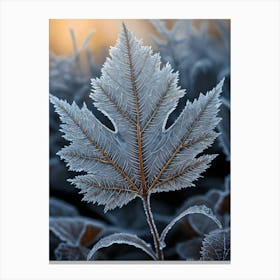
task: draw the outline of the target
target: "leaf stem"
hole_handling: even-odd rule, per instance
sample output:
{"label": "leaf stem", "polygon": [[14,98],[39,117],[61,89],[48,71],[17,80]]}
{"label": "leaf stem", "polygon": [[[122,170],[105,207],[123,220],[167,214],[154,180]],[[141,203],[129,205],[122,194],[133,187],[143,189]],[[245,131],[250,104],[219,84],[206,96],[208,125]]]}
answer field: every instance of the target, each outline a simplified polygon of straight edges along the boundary
{"label": "leaf stem", "polygon": [[164,257],[162,249],[160,245],[160,240],[159,236],[154,220],[150,205],[150,196],[149,194],[142,196],[143,205],[148,223],[154,240],[154,243],[158,260],[164,260]]}

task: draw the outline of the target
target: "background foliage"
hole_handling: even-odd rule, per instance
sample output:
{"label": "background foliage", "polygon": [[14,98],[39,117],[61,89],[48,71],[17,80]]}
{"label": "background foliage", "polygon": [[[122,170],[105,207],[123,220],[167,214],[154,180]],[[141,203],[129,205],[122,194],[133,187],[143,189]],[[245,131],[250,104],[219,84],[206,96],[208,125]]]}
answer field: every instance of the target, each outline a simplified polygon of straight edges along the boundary
{"label": "background foliage", "polygon": [[[155,20],[150,23],[149,34],[153,32],[152,40],[155,52],[160,52],[163,62],[169,62],[175,70],[179,70],[179,83],[187,92],[187,96],[182,97],[177,108],[170,119],[170,123],[176,118],[184,106],[187,98],[192,100],[198,96],[200,92],[205,93],[216,85],[222,77],[226,77],[222,95],[222,104],[220,115],[223,119],[219,126],[219,130],[222,134],[209,149],[209,153],[216,153],[220,155],[212,162],[211,167],[205,172],[203,178],[196,182],[196,187],[173,192],[155,194],[152,199],[151,204],[159,232],[177,214],[192,205],[203,204],[212,209],[227,230],[228,238],[230,233],[230,124],[230,31],[228,22],[217,20],[195,22],[191,20],[180,20],[175,22],[171,28],[167,28],[166,22]],[[76,174],[67,170],[64,164],[55,153],[67,144],[59,131],[59,120],[51,105],[50,110],[50,260],[85,260],[89,249],[100,237],[116,232],[126,232],[134,234],[151,243],[150,234],[140,200],[134,200],[123,208],[103,213],[103,207],[82,202],[77,190],[67,182],[67,178],[73,178]],[[97,61],[90,45],[94,44],[95,34],[90,33],[81,44],[77,44],[75,31],[70,30],[70,38],[72,38],[73,54],[64,56],[50,52],[50,67],[49,90],[52,94],[69,102],[76,101],[80,107],[84,101],[97,117],[105,124],[110,125],[106,117],[96,110],[89,98],[90,88],[90,78],[99,77],[102,63],[108,51],[106,47]],[[169,234],[166,241],[165,258],[169,260],[212,260],[229,259],[229,256],[221,256],[215,252],[211,252],[209,244],[217,239],[220,233],[212,230],[216,229],[211,221],[200,215],[193,215],[181,220]],[[132,247],[125,245],[114,245],[98,252],[97,260],[146,260],[148,256]]]}

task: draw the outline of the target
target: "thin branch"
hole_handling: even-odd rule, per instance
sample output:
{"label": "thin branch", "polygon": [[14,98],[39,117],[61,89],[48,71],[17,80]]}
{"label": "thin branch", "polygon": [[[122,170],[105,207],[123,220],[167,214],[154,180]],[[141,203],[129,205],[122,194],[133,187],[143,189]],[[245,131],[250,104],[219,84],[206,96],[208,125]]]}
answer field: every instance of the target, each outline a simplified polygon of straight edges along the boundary
{"label": "thin branch", "polygon": [[164,257],[160,242],[160,238],[156,227],[151,209],[150,204],[150,197],[151,196],[147,195],[141,200],[143,201],[143,205],[148,223],[153,237],[158,260],[163,260],[164,258]]}

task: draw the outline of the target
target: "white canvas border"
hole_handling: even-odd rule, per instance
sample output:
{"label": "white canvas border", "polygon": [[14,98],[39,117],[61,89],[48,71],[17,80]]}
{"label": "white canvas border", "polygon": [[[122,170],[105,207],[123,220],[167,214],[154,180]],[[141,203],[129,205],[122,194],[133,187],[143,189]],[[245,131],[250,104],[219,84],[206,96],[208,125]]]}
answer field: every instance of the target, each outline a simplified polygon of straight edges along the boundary
{"label": "white canvas border", "polygon": [[[1,227],[0,279],[6,279],[116,279],[236,279],[279,279],[279,152],[279,1],[99,1],[10,1],[1,1],[1,187],[0,200]],[[162,265],[140,264],[103,264],[59,265],[49,264],[48,257],[48,18],[231,18],[232,52],[231,106],[232,110],[232,164],[231,168],[232,184],[232,255],[231,264],[212,265],[188,264],[166,264]]]}

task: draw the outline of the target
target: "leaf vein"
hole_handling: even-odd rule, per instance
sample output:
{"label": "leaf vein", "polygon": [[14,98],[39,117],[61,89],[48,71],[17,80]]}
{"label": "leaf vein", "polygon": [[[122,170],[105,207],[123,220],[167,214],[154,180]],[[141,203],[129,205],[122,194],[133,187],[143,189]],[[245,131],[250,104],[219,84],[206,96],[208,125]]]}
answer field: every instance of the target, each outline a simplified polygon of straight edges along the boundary
{"label": "leaf vein", "polygon": [[167,85],[166,89],[160,97],[157,104],[156,104],[155,108],[153,112],[147,121],[142,130],[142,133],[144,133],[144,132],[147,128],[156,115],[159,110],[160,105],[162,104],[166,96],[170,89],[172,82],[173,84],[174,79],[172,79]]}
{"label": "leaf vein", "polygon": [[128,113],[123,110],[115,101],[102,86],[102,85],[98,83],[99,84],[97,84],[99,88],[100,88],[102,92],[116,108],[118,112],[130,122],[134,125],[136,125],[136,122],[130,117]]}
{"label": "leaf vein", "polygon": [[129,192],[137,194],[139,194],[139,192],[137,192],[134,190],[124,188],[120,187],[113,187],[105,186],[98,184],[96,184],[87,180],[79,179],[79,182],[87,185],[91,187],[94,187],[99,188],[104,190],[119,191]]}
{"label": "leaf vein", "polygon": [[58,105],[69,117],[81,131],[87,138],[91,144],[95,146],[102,154],[108,161],[124,178],[131,186],[137,193],[139,193],[139,189],[138,188],[132,181],[124,171],[116,164],[102,148],[98,144],[81,126],[77,121],[74,116],[73,116],[63,107],[64,106]]}
{"label": "leaf vein", "polygon": [[136,121],[137,140],[138,144],[138,153],[139,165],[141,180],[141,184],[143,193],[146,194],[147,192],[146,182],[145,175],[143,159],[142,144],[141,134],[140,119],[140,112],[139,107],[138,92],[136,84],[136,80],[134,70],[132,59],[131,50],[130,44],[129,43],[128,32],[125,25],[123,24],[125,34],[127,50],[128,54],[130,73],[130,77],[133,93],[135,97]]}
{"label": "leaf vein", "polygon": [[195,118],[186,134],[181,141],[181,142],[177,147],[171,156],[165,164],[150,186],[149,190],[152,190],[159,181],[166,170],[170,165],[173,161],[176,156],[181,150],[184,146],[184,144],[190,135],[195,125],[199,120],[202,115],[205,111],[211,101],[212,101],[213,97],[208,99],[204,107],[200,112],[196,118]]}
{"label": "leaf vein", "polygon": [[199,165],[203,163],[203,160],[196,162],[193,164],[189,166],[185,169],[184,170],[173,175],[158,182],[157,186],[163,185],[164,184],[175,179],[176,178],[185,174],[199,166]]}
{"label": "leaf vein", "polygon": [[96,161],[103,163],[109,163],[108,161],[97,157],[92,157],[86,156],[78,153],[67,151],[69,152],[64,152],[64,154],[65,154],[72,157],[76,157],[89,160]]}

